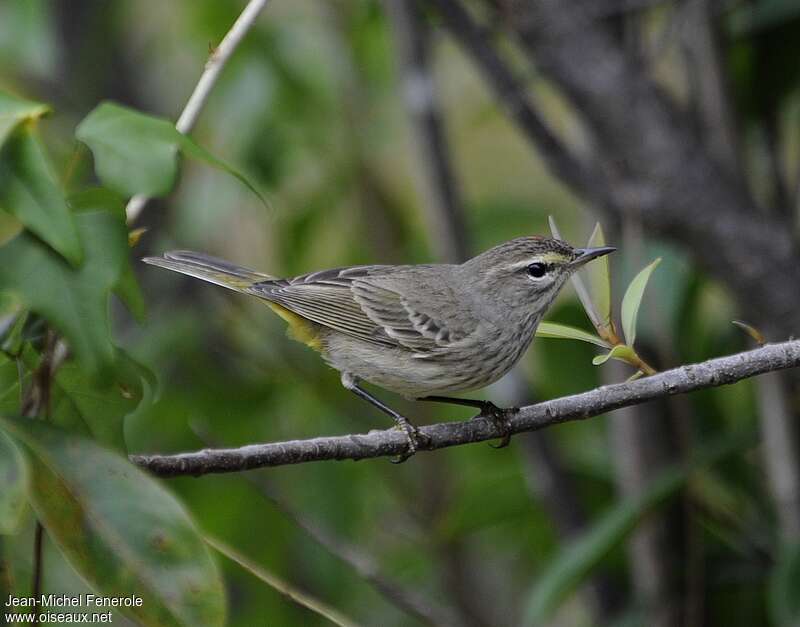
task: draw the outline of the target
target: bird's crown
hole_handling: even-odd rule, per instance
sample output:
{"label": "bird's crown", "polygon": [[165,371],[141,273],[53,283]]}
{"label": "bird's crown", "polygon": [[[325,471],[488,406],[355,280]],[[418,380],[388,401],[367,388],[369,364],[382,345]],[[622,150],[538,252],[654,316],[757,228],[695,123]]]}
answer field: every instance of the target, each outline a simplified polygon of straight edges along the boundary
{"label": "bird's crown", "polygon": [[539,262],[553,266],[567,266],[576,260],[580,255],[582,251],[561,240],[540,236],[527,236],[513,239],[493,247],[467,262],[482,267],[500,267],[511,269],[517,266],[523,267],[535,262]]}

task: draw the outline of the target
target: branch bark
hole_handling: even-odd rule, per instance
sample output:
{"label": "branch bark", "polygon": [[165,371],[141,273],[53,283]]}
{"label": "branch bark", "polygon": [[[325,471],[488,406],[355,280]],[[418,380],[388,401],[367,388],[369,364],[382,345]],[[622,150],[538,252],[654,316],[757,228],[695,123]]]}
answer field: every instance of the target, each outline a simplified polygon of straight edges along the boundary
{"label": "branch bark", "polygon": [[[509,426],[512,433],[530,432],[565,422],[589,418],[613,410],[673,395],[729,384],[764,373],[800,366],[800,340],[791,340],[736,354],[681,367],[634,381],[605,386],[583,393],[523,407],[511,420]],[[143,454],[130,456],[132,462],[160,476],[201,475],[212,473],[235,472],[267,467],[327,460],[357,460],[398,455],[406,451],[405,434],[395,430],[383,430],[367,433],[251,445],[233,449],[211,449],[171,455]],[[442,423],[421,427],[420,431],[430,440],[422,450],[434,450],[499,438],[502,434],[500,428],[490,419],[478,417],[469,421]]]}

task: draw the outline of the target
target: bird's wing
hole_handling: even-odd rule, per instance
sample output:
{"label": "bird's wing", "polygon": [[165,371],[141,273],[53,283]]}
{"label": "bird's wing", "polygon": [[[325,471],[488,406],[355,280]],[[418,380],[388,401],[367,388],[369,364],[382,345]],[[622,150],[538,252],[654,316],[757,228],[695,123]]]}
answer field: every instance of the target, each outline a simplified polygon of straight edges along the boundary
{"label": "bird's wing", "polygon": [[475,325],[468,324],[457,315],[449,315],[460,311],[464,307],[457,300],[450,289],[436,280],[418,276],[409,277],[406,273],[398,273],[390,276],[376,277],[354,281],[352,289],[356,299],[370,318],[381,325],[385,333],[399,344],[422,355],[434,353],[440,349],[462,341],[474,331]]}
{"label": "bird's wing", "polygon": [[395,342],[383,331],[382,327],[369,317],[354,298],[351,287],[354,280],[372,273],[384,271],[386,267],[373,265],[338,268],[311,273],[288,279],[278,279],[259,282],[250,286],[247,292],[262,298],[277,303],[300,316],[320,325],[365,341],[386,345],[397,346]]}
{"label": "bird's wing", "polygon": [[434,314],[431,307],[426,305],[426,295],[434,296],[440,310],[458,309],[452,292],[437,281],[419,276],[419,266],[411,274],[396,267],[390,273],[387,266],[358,266],[317,272],[290,279],[264,281],[249,287],[248,292],[279,304],[299,315],[318,324],[365,341],[392,346],[398,346],[424,354],[462,340],[474,330],[461,321],[447,320],[443,316]]}

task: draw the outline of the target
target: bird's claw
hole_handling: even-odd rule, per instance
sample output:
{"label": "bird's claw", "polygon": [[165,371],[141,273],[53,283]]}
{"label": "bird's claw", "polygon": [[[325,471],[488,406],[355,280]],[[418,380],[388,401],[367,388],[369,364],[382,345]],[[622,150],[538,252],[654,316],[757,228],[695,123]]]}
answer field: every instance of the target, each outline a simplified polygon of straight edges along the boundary
{"label": "bird's claw", "polygon": [[510,419],[514,414],[518,412],[518,408],[500,408],[490,401],[486,401],[477,417],[483,417],[488,418],[494,422],[501,434],[500,442],[496,445],[490,444],[491,448],[499,449],[507,447],[510,442],[512,434]]}
{"label": "bird's claw", "polygon": [[406,420],[402,422],[398,421],[397,427],[405,433],[408,443],[407,450],[389,461],[394,464],[400,464],[406,461],[411,457],[421,448],[427,448],[431,441],[430,437],[424,434],[416,427]]}

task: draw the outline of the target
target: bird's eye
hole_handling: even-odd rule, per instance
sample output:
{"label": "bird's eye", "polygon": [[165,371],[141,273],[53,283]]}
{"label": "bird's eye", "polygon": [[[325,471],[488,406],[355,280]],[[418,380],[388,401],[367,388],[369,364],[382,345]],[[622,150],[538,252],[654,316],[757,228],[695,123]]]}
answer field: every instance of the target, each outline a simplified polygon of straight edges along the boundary
{"label": "bird's eye", "polygon": [[542,278],[546,273],[548,268],[546,264],[542,262],[535,262],[527,266],[527,272],[530,277],[535,278]]}

